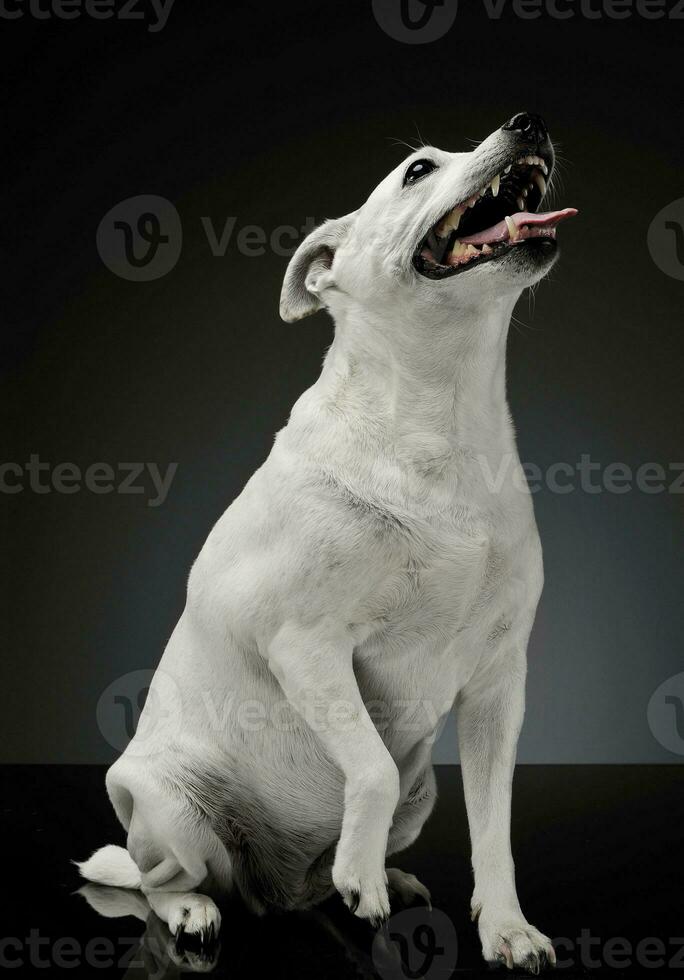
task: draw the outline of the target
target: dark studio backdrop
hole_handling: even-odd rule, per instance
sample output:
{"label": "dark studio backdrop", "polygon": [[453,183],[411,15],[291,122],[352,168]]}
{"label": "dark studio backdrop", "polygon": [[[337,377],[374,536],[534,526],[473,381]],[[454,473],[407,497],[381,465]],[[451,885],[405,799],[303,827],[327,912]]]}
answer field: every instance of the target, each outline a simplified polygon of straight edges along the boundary
{"label": "dark studio backdrop", "polygon": [[[522,457],[543,475],[534,502],[545,554],[546,585],[531,643],[527,714],[518,759],[530,763],[678,763],[684,754],[682,555],[684,428],[681,409],[684,273],[681,109],[683,20],[576,16],[521,18],[509,5],[497,20],[476,0],[463,0],[450,30],[429,43],[404,43],[384,29],[369,2],[264,4],[177,0],[160,30],[149,4],[138,4],[148,20],[40,17],[10,0],[23,17],[0,18],[3,89],[2,322],[5,431],[3,486],[5,601],[2,761],[10,762],[105,762],[114,758],[138,706],[141,673],[155,666],[182,608],[188,570],[212,525],[267,454],[294,401],[315,379],[333,330],[326,313],[291,326],[279,321],[278,299],[293,228],[352,211],[409,150],[398,141],[429,142],[450,150],[468,149],[520,109],[541,112],[560,146],[563,176],[553,203],[580,208],[580,216],[561,228],[562,259],[531,300],[521,299],[509,340],[509,395]],[[172,268],[148,282],[136,267],[125,279],[115,250],[140,194],[165,199],[144,209],[159,218]],[[453,724],[437,746],[437,761],[457,762]],[[156,470],[173,478],[161,497],[152,480]],[[140,227],[154,239],[154,217]]]}

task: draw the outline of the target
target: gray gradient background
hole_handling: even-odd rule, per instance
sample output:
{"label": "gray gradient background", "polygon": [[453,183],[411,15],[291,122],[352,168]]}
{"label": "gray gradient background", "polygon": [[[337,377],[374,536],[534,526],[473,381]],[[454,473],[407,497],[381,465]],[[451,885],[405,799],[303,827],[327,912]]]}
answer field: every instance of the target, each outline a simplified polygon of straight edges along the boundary
{"label": "gray gradient background", "polygon": [[[562,229],[563,258],[530,307],[523,298],[509,344],[509,390],[523,461],[576,463],[584,452],[603,463],[675,462],[683,458],[681,282],[664,275],[650,260],[645,237],[654,214],[682,194],[681,51],[684,22],[518,20],[510,14],[490,23],[477,3],[462,4],[456,24],[444,40],[423,46],[400,45],[382,33],[365,1],[336,5],[299,1],[274,9],[239,3],[177,1],[165,31],[152,36],[139,24],[20,21],[2,24],[5,154],[3,351],[5,430],[17,438],[4,448],[3,459],[24,461],[32,451],[49,462],[144,461],[180,464],[167,502],[155,510],[142,496],[29,493],[2,497],[8,633],[4,645],[2,762],[102,762],[116,755],[98,728],[95,705],[117,676],[154,665],[182,608],[187,571],[213,523],[266,455],[294,400],[316,377],[333,328],[325,313],[291,327],[278,320],[277,305],[285,258],[240,256],[232,242],[224,259],[212,257],[199,217],[273,227],[351,211],[405,152],[392,138],[430,141],[449,149],[467,148],[522,108],[542,112],[566,159],[560,204],[577,206],[582,215]],[[546,563],[546,585],[531,644],[527,715],[518,758],[527,763],[680,763],[683,757],[661,746],[648,727],[647,706],[654,689],[682,669],[682,495],[551,493],[545,489],[534,496]],[[157,282],[136,285],[116,278],[101,263],[94,244],[99,219],[118,201],[145,192],[173,200],[185,226],[183,254],[175,270]],[[452,723],[437,747],[436,761],[457,761]],[[655,705],[664,726],[675,724],[672,705]]]}

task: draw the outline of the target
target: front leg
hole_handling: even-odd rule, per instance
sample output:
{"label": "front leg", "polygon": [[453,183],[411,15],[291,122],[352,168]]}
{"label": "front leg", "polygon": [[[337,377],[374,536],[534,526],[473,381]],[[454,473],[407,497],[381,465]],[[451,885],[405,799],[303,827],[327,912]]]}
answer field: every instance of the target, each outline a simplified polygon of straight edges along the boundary
{"label": "front leg", "polygon": [[516,749],[524,712],[524,694],[526,663],[524,650],[508,650],[485,676],[476,677],[460,694],[457,703],[457,720],[462,771],[472,847],[472,858],[475,882],[471,912],[477,921],[485,960],[504,963],[509,967],[521,966],[537,974],[547,963],[555,965],[555,954],[550,940],[527,922],[521,910],[517,895],[510,838],[511,792]]}
{"label": "front leg", "polygon": [[[308,723],[316,718],[315,733],[344,776],[344,806],[341,830],[332,871],[333,883],[348,906],[358,916],[379,924],[389,916],[387,877],[384,865],[389,830],[400,793],[398,770],[371,719],[363,702],[353,669],[353,641],[345,627],[326,621],[306,627],[291,622],[282,628],[268,646],[268,663],[289,701]],[[345,722],[336,721],[341,708]]]}

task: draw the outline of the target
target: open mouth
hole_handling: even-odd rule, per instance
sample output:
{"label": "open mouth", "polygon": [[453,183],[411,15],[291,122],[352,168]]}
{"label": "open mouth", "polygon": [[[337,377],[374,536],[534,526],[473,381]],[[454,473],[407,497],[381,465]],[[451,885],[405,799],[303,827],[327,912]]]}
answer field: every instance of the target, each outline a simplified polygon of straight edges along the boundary
{"label": "open mouth", "polygon": [[514,247],[533,239],[542,239],[551,247],[555,246],[556,227],[559,222],[578,213],[573,207],[539,214],[538,209],[545,194],[552,164],[551,160],[534,154],[517,158],[498,174],[481,190],[466,201],[460,203],[443,215],[420,242],[414,254],[413,263],[419,274],[432,279],[442,279],[472,267],[501,257]]}

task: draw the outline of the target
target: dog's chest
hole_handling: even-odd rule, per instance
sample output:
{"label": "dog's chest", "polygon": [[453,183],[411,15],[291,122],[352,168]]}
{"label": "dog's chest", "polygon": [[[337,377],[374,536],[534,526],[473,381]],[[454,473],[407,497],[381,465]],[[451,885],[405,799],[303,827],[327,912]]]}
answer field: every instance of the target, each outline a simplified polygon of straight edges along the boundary
{"label": "dog's chest", "polygon": [[499,527],[484,517],[461,508],[455,509],[436,518],[405,523],[393,542],[393,553],[387,576],[369,598],[368,611],[372,620],[383,624],[385,639],[407,640],[410,635],[415,641],[442,637],[450,639],[473,624],[480,613],[495,604],[514,565],[514,543],[509,529]]}
{"label": "dog's chest", "polygon": [[368,596],[359,660],[371,688],[382,698],[386,694],[451,701],[482,655],[495,654],[509,638],[514,640],[519,622],[527,622],[536,602],[541,578],[541,558],[531,509],[501,506],[483,509],[462,502],[434,517],[405,522],[395,534],[383,583]]}

